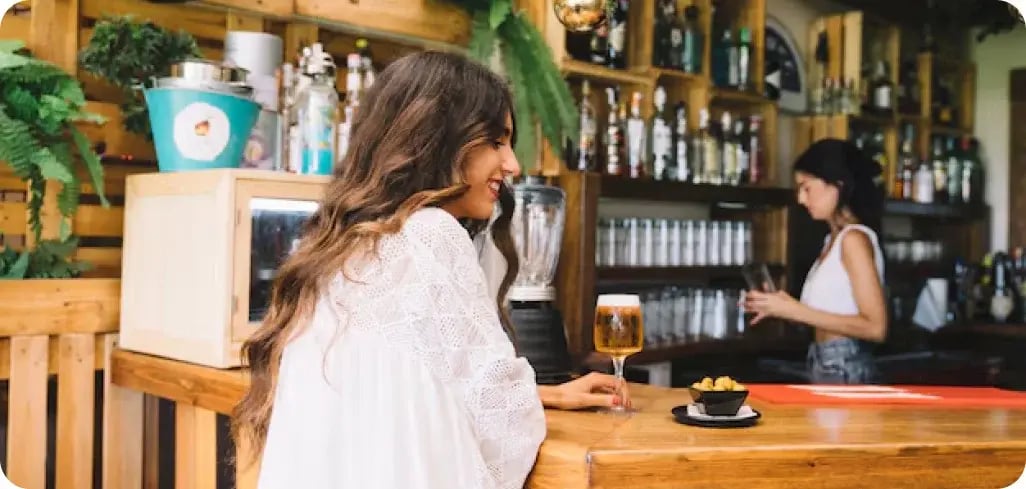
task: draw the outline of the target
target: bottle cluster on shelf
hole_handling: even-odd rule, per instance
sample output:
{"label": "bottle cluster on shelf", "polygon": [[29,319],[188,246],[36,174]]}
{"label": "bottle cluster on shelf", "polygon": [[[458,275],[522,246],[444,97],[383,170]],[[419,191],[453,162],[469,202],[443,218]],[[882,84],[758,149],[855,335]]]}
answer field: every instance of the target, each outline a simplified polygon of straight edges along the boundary
{"label": "bottle cluster on shelf", "polygon": [[994,321],[1000,323],[1012,322],[1017,323],[1026,323],[1026,254],[1022,247],[1013,249],[1010,253],[1002,251],[987,254],[980,264],[968,264],[961,260],[956,260],[953,274],[950,278],[947,321],[950,324]]}
{"label": "bottle cluster on shelf", "polygon": [[367,39],[356,40],[355,51],[347,55],[346,62],[345,94],[340,97],[336,87],[336,66],[331,55],[325,52],[320,42],[304,48],[296,64],[285,63],[282,68],[282,118],[285,122],[282,126],[281,170],[297,173],[312,174],[330,174],[333,168],[344,156],[347,150],[351,123],[363,94],[374,82],[375,70]]}
{"label": "bottle cluster on shelf", "polygon": [[679,286],[669,286],[640,292],[644,333],[645,348],[664,348],[710,340],[722,340],[742,335],[746,328],[746,321],[743,305],[745,290],[727,289],[697,288]]}
{"label": "bottle cluster on shelf", "polygon": [[575,59],[592,63],[614,69],[625,69],[627,65],[626,49],[629,36],[627,31],[628,27],[629,5],[628,0],[611,0],[611,15],[607,15],[607,20],[588,33],[568,33],[566,43],[567,53]]}
{"label": "bottle cluster on shelf", "polygon": [[739,266],[752,262],[752,224],[744,221],[707,221],[637,218],[599,219],[596,243],[596,265],[603,267],[646,267]]}
{"label": "bottle cluster on shelf", "polygon": [[817,115],[861,115],[861,99],[859,93],[856,89],[854,80],[849,79],[844,84],[838,79],[826,77],[810,91],[810,111]]}
{"label": "bottle cluster on shelf", "polygon": [[887,190],[892,199],[910,200],[921,203],[970,204],[982,203],[983,199],[984,171],[980,157],[978,141],[967,136],[957,137],[934,136],[932,142],[932,154],[918,159],[913,149],[915,137],[913,124],[906,124],[902,139],[893,179],[887,182]]}
{"label": "bottle cluster on shelf", "polygon": [[681,70],[686,73],[701,74],[704,54],[704,35],[701,29],[699,7],[693,4],[686,7],[679,13],[676,0],[657,0],[653,36],[653,54],[652,65],[661,68]]}
{"label": "bottle cluster on shelf", "polygon": [[712,119],[707,108],[700,109],[699,124],[695,130],[688,127],[686,104],[681,100],[670,110],[665,89],[660,85],[654,90],[654,114],[647,120],[641,116],[643,100],[642,92],[632,92],[629,108],[618,87],[607,87],[606,92],[608,116],[604,127],[600,127],[595,110],[590,100],[590,84],[586,79],[582,84],[582,95],[580,107],[580,132],[577,144],[567,143],[564,149],[564,160],[568,168],[585,171],[598,171],[611,175],[716,185],[741,185],[758,183],[762,177],[764,160],[760,129],[761,116],[737,117],[726,109],[721,113],[718,121]]}

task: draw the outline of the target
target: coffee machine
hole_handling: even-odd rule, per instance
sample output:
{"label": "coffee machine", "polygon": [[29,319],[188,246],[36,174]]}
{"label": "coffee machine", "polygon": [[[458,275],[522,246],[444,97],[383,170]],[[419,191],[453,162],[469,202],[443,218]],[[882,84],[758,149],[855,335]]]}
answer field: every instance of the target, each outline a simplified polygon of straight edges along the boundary
{"label": "coffee machine", "polygon": [[556,384],[571,379],[571,363],[562,316],[555,304],[555,288],[552,283],[554,278],[562,241],[565,218],[565,194],[562,189],[544,184],[540,177],[527,177],[513,188],[516,206],[511,225],[511,230],[520,262],[518,274],[508,293],[511,320],[520,354],[526,358],[535,370],[539,384]]}

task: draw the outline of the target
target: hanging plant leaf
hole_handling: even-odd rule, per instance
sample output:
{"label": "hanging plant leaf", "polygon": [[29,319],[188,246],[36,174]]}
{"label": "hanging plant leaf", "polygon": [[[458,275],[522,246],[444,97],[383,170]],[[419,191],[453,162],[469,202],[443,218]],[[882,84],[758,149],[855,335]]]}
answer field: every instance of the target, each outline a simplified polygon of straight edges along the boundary
{"label": "hanging plant leaf", "polygon": [[489,16],[489,27],[493,30],[497,29],[507,18],[511,12],[511,5],[510,0],[496,0],[491,4]]}

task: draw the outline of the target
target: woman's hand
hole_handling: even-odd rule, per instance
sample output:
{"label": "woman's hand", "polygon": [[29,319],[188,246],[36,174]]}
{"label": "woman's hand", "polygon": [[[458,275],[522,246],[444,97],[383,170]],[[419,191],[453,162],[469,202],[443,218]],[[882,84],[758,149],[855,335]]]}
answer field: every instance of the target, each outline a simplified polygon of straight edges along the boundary
{"label": "woman's hand", "polygon": [[626,383],[622,384],[621,395],[617,395],[617,379],[611,375],[596,372],[592,372],[581,377],[556,386],[539,386],[539,393],[543,403],[546,407],[564,410],[572,410],[596,407],[610,407],[622,404],[629,407],[630,403]]}
{"label": "woman's hand", "polygon": [[783,291],[771,292],[747,291],[744,306],[746,312],[751,312],[756,314],[750,323],[754,325],[768,317],[773,317],[788,320],[795,320],[802,306],[801,303]]}

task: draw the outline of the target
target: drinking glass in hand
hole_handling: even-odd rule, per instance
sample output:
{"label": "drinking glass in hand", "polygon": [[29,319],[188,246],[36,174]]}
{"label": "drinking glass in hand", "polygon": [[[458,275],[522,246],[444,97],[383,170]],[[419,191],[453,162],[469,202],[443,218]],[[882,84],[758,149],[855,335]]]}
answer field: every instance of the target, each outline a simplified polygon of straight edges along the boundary
{"label": "drinking glass in hand", "polygon": [[[642,350],[644,334],[639,296],[624,294],[605,294],[598,297],[594,327],[594,343],[597,352],[607,354],[612,357],[617,385],[616,395],[621,397],[622,402],[624,378],[623,368],[626,357]],[[625,412],[624,401],[609,409],[608,411]]]}
{"label": "drinking glass in hand", "polygon": [[776,292],[773,278],[768,269],[767,265],[763,263],[753,263],[742,266],[742,273],[749,288],[749,290],[753,290],[763,292]]}

